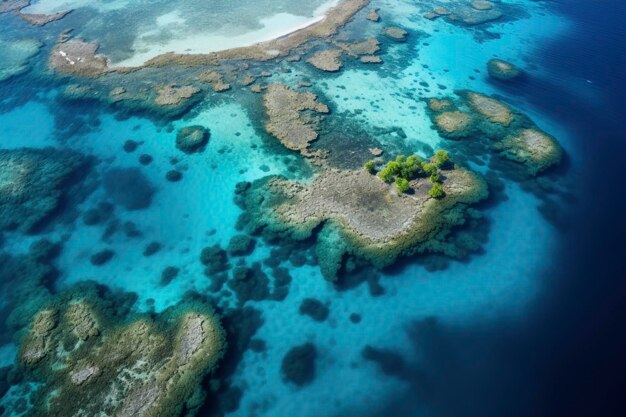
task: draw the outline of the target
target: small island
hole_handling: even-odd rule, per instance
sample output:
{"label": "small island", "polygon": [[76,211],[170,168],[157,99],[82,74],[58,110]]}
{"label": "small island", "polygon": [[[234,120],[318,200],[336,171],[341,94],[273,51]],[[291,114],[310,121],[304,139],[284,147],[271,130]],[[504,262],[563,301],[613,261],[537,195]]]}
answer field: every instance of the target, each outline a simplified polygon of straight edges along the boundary
{"label": "small island", "polygon": [[243,191],[242,204],[250,231],[263,233],[267,237],[274,235],[295,240],[309,239],[321,225],[322,229],[316,237],[316,247],[323,275],[329,280],[336,280],[343,264],[344,256],[348,254],[364,260],[379,268],[390,265],[399,257],[426,251],[445,252],[447,248],[439,241],[457,224],[462,223],[469,206],[486,198],[488,194],[486,183],[477,175],[452,163],[447,153],[440,150],[432,159],[426,160],[415,155],[407,157],[400,156],[379,171],[372,161],[361,170],[350,171],[346,170],[324,169],[311,182],[305,183],[272,176],[258,180]]}

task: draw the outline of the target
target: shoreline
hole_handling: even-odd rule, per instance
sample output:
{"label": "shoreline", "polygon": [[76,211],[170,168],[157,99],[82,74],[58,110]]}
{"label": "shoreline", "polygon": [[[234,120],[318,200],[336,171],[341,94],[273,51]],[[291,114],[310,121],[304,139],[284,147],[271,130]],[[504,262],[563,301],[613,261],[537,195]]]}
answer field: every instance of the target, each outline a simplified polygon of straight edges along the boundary
{"label": "shoreline", "polygon": [[[341,0],[338,4],[328,9],[325,15],[316,21],[271,40],[258,42],[248,46],[236,47],[213,52],[198,54],[185,54],[169,52],[158,55],[138,66],[118,66],[112,65],[109,58],[101,54],[97,54],[98,45],[75,38],[70,40],[60,39],[50,55],[49,64],[50,68],[60,73],[93,78],[109,72],[126,73],[149,67],[161,67],[169,65],[191,66],[210,65],[219,65],[222,61],[231,60],[249,60],[266,61],[285,56],[292,50],[314,38],[326,38],[337,33],[337,30],[346,24],[361,10],[369,4],[369,0]],[[68,55],[74,59],[67,60]]]}
{"label": "shoreline", "polygon": [[279,12],[267,17],[260,18],[259,22],[263,27],[234,35],[229,35],[217,33],[211,33],[192,35],[186,37],[173,39],[162,45],[152,45],[144,44],[142,39],[145,33],[138,36],[133,47],[137,50],[146,50],[146,52],[136,52],[129,58],[116,62],[108,62],[109,67],[113,69],[144,66],[147,62],[164,54],[170,53],[191,55],[195,54],[202,55],[214,53],[218,53],[232,49],[251,47],[258,44],[287,37],[293,33],[304,30],[325,20],[330,10],[339,4],[341,0],[329,0],[314,11],[312,17],[308,17]]}

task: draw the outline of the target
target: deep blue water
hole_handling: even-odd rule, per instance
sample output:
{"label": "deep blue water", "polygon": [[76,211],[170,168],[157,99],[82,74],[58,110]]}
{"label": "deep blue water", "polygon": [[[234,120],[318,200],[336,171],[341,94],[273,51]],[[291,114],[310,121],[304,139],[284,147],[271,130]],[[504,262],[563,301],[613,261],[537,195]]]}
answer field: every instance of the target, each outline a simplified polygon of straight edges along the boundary
{"label": "deep blue water", "polygon": [[[426,350],[431,365],[408,371],[404,364],[393,370],[411,381],[411,388],[371,415],[412,416],[425,402],[428,414],[435,416],[619,416],[625,413],[623,388],[626,384],[626,335],[623,330],[626,323],[626,259],[624,249],[626,197],[623,170],[626,144],[623,128],[626,89],[626,4],[622,2],[551,1],[551,7],[574,21],[574,30],[549,42],[532,58],[546,67],[553,77],[529,80],[515,92],[523,95],[538,108],[572,128],[576,144],[584,153],[584,174],[576,190],[577,207],[566,221],[566,232],[557,255],[552,260],[552,285],[534,304],[529,315],[521,320],[504,320],[488,326],[452,327],[430,323],[417,323],[411,331],[418,351]],[[600,105],[591,105],[580,100],[574,86],[568,88],[557,81],[571,77],[592,81],[593,88],[602,98]]]}

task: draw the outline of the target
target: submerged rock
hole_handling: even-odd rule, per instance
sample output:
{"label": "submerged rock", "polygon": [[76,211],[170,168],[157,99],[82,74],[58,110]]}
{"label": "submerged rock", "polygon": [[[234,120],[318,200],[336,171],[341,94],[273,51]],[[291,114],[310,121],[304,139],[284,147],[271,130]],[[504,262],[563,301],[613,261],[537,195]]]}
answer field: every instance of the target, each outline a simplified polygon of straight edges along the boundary
{"label": "submerged rock", "polygon": [[19,148],[14,150],[0,150],[0,231],[14,228],[22,232],[31,232],[53,215],[67,191],[68,186],[74,180],[85,175],[80,172],[88,167],[88,160],[79,153],[71,151],[61,151],[50,148],[40,149]]}
{"label": "submerged rock", "polygon": [[325,321],[328,317],[330,312],[328,307],[324,304],[318,300],[311,298],[305,298],[302,302],[299,308],[299,313],[303,315],[307,315],[316,321],[321,322]]}
{"label": "submerged rock", "polygon": [[19,13],[19,16],[27,22],[33,25],[38,26],[44,26],[47,24],[61,19],[71,12],[71,10],[63,11],[51,14],[35,14]]}
{"label": "submerged rock", "polygon": [[308,63],[312,65],[316,68],[323,71],[330,72],[335,72],[341,70],[342,64],[340,58],[342,54],[341,50],[333,49],[331,50],[326,50],[318,51],[307,60]]}
{"label": "submerged rock", "polygon": [[215,92],[221,92],[229,90],[232,86],[230,84],[225,82],[222,74],[216,71],[212,70],[213,71],[207,71],[201,74],[198,78],[199,80],[210,84]]}
{"label": "submerged rock", "polygon": [[191,126],[185,127],[179,130],[176,137],[176,147],[180,150],[188,154],[196,153],[203,151],[207,144],[209,139],[210,133],[208,129],[202,126],[193,125],[195,126]]}
{"label": "submerged rock", "polygon": [[408,36],[409,35],[407,31],[402,28],[398,27],[392,26],[391,27],[387,27],[383,29],[382,34],[387,37],[391,39],[400,42],[405,42]]}
{"label": "submerged rock", "polygon": [[500,101],[478,93],[472,92],[465,92],[464,95],[468,105],[474,110],[491,122],[503,125],[505,127],[510,125],[513,121],[514,117],[513,112],[510,107]]}
{"label": "submerged rock", "polygon": [[[63,292],[50,301],[50,305],[36,314],[21,343],[18,361],[23,368],[23,378],[39,382],[39,387],[32,397],[32,408],[29,415],[98,415],[104,411],[110,416],[157,416],[172,417],[179,416],[183,410],[196,408],[204,395],[200,384],[206,374],[215,369],[226,348],[225,334],[216,315],[210,307],[199,303],[183,303],[167,310],[155,319],[145,315],[117,316],[111,300],[101,299],[98,290]],[[97,325],[98,332],[94,332],[94,319],[101,316],[105,317]]]}
{"label": "submerged rock", "polygon": [[527,128],[506,137],[501,141],[495,144],[495,149],[508,159],[521,163],[526,166],[528,171],[531,175],[535,175],[548,168],[559,163],[562,158],[562,152],[561,148],[556,140],[547,134],[537,129],[531,128]]}
{"label": "submerged rock", "polygon": [[380,17],[379,10],[377,9],[372,9],[367,16],[367,19],[373,22],[378,22],[380,21]]}
{"label": "submerged rock", "polygon": [[281,365],[281,372],[285,380],[296,385],[301,387],[309,384],[315,379],[317,350],[314,344],[307,343],[291,348],[283,358]]}
{"label": "submerged rock", "polygon": [[449,138],[458,138],[470,136],[472,134],[473,120],[470,114],[459,111],[446,111],[435,116],[434,121],[438,130],[442,136]]}
{"label": "submerged rock", "polygon": [[492,59],[488,61],[487,66],[488,72],[491,77],[503,81],[509,81],[517,78],[523,73],[518,67],[513,64],[503,60],[497,59]]}
{"label": "submerged rock", "polygon": [[231,238],[229,242],[227,250],[231,255],[236,256],[243,256],[248,255],[254,250],[255,244],[255,240],[247,235],[236,235]]}
{"label": "submerged rock", "polygon": [[151,205],[153,195],[155,191],[154,187],[143,174],[140,169],[134,168],[113,168],[105,173],[103,179],[103,186],[109,198],[114,202],[130,211],[145,209]]}
{"label": "submerged rock", "polygon": [[157,96],[155,99],[155,103],[160,106],[177,106],[188,100],[201,91],[199,88],[192,86],[177,86],[173,84],[157,87]]}
{"label": "submerged rock", "polygon": [[2,58],[0,61],[0,82],[4,81],[29,71],[29,60],[39,53],[40,49],[43,45],[39,41],[27,39],[19,40],[14,40],[10,42],[6,41],[0,39],[0,51],[2,51]]}

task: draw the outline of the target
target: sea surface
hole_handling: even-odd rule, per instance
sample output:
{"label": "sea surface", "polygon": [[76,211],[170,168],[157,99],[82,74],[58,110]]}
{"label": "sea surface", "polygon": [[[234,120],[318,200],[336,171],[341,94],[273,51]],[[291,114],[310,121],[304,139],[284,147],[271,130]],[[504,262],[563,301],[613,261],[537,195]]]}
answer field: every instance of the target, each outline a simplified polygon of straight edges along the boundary
{"label": "sea surface", "polygon": [[[285,150],[264,132],[258,96],[233,90],[208,96],[174,119],[110,106],[96,99],[66,100],[62,92],[77,79],[49,71],[46,61],[59,33],[72,27],[76,36],[98,43],[115,65],[138,65],[165,51],[205,53],[277,37],[320,18],[333,2],[317,1],[73,1],[39,0],[23,12],[48,13],[74,9],[67,17],[42,27],[31,26],[13,14],[0,14],[0,54],[9,57],[0,66],[0,150],[56,148],[78,151],[95,159],[81,187],[74,187],[46,225],[28,233],[7,229],[0,234],[0,252],[9,257],[27,253],[31,244],[43,238],[63,244],[54,264],[59,275],[45,284],[55,294],[88,279],[116,292],[136,293],[133,311],[157,315],[194,293],[220,300],[215,307],[240,311],[232,328],[252,332],[255,343],[227,356],[215,377],[224,385],[208,395],[196,415],[297,417],[346,416],[623,416],[623,388],[626,384],[626,307],[626,225],[624,107],[626,92],[626,3],[616,0],[597,2],[577,0],[546,1],[502,0],[515,10],[505,18],[475,28],[424,18],[420,0],[373,0],[364,12],[379,7],[383,25],[397,25],[410,32],[407,43],[383,42],[382,66],[347,64],[337,74],[320,73],[303,62],[264,64],[273,81],[293,85],[302,79],[312,83],[314,91],[344,123],[345,143],[333,135],[337,149],[352,149],[350,141],[364,132],[385,149],[401,149],[426,157],[436,149],[457,149],[433,128],[422,98],[447,96],[466,88],[499,98],[530,117],[538,127],[558,139],[566,155],[561,165],[544,176],[552,185],[538,188],[503,173],[492,183],[492,198],[481,205],[480,249],[458,261],[441,255],[416,256],[381,271],[358,272],[372,277],[346,277],[343,287],[326,282],[315,262],[282,262],[292,280],[284,300],[265,299],[238,305],[234,293],[214,293],[199,258],[203,248],[217,244],[226,247],[232,237],[241,234],[237,226],[242,211],[235,201],[236,184],[275,174],[296,178],[309,178],[311,169],[299,154]],[[287,351],[308,342],[316,347],[314,379],[301,387],[286,380],[280,368]],[[193,124],[210,128],[210,139],[203,153],[186,155],[175,148],[176,130]],[[516,83],[495,82],[487,76],[486,61],[495,57],[516,63],[526,74]],[[20,340],[7,325],[0,325],[0,367],[16,364]],[[258,239],[253,252],[232,262],[257,263],[269,277],[273,271],[264,261],[275,256],[276,245]],[[0,401],[2,416],[29,415],[13,387]],[[344,29],[347,39],[362,39],[377,30],[360,15]],[[313,298],[328,307],[328,318],[319,322],[299,312],[303,300]],[[85,213],[105,202],[113,207],[109,220],[86,225]],[[15,304],[12,286],[0,284],[0,315],[8,317]],[[489,165],[457,152],[477,173],[489,174]],[[93,264],[92,255],[105,249],[115,254],[105,264]],[[178,276],[164,286],[161,272],[168,267],[179,268]],[[159,242],[161,248],[153,257],[143,255],[149,242]],[[173,168],[183,174],[179,182],[168,181],[165,174]],[[135,151],[124,150],[128,139],[140,143]],[[141,154],[152,156],[149,165],[138,162]],[[301,256],[310,257],[310,248],[303,248]]]}

